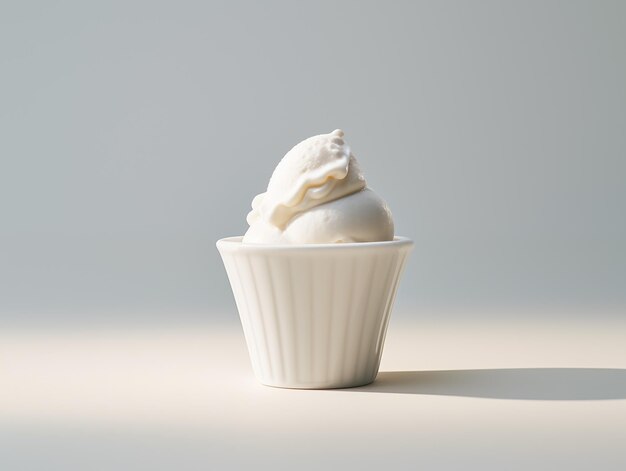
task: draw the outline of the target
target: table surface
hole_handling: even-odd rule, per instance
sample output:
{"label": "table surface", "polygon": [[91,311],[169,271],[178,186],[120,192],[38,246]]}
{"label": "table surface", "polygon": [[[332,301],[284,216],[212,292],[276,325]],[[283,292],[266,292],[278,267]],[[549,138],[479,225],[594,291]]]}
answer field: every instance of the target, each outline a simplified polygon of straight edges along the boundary
{"label": "table surface", "polygon": [[378,380],[370,386],[352,389],[315,391],[268,388],[255,382],[239,325],[138,326],[60,329],[3,329],[0,335],[0,469],[135,469],[246,469],[252,466],[277,469],[374,469],[384,466],[400,469],[626,469],[626,322],[621,320],[546,320],[535,318],[524,321],[464,320],[453,321],[391,322]]}

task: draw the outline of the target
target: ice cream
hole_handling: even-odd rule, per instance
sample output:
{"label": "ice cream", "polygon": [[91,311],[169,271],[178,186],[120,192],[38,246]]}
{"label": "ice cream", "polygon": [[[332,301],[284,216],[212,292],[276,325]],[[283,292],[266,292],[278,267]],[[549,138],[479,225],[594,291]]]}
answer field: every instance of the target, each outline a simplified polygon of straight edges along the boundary
{"label": "ice cream", "polygon": [[266,192],[256,196],[252,203],[252,211],[248,214],[247,221],[250,226],[243,239],[243,243],[270,244],[316,244],[387,241],[394,238],[394,227],[391,213],[386,203],[368,187],[356,159],[343,139],[344,131],[336,130],[328,134],[317,135],[304,140],[292,148],[279,163],[273,173]]}
{"label": "ice cream", "polygon": [[410,239],[394,235],[394,223],[386,203],[368,187],[356,159],[345,142],[343,130],[336,130],[330,133],[314,136],[299,143],[286,154],[274,170],[265,193],[255,196],[247,219],[250,226],[244,237],[238,236],[220,239],[217,244],[229,278],[240,317],[255,375],[264,384],[276,387],[311,389],[356,387],[373,382],[378,371],[387,327],[400,278],[413,243]]}

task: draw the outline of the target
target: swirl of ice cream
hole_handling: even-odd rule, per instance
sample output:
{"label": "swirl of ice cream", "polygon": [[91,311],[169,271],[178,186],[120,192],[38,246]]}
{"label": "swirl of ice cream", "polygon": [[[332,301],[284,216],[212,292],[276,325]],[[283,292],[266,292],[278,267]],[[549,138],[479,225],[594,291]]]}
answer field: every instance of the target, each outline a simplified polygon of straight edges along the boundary
{"label": "swirl of ice cream", "polygon": [[243,239],[243,243],[298,244],[310,244],[383,241],[394,239],[394,226],[390,210],[384,201],[369,188],[354,156],[343,139],[344,131],[336,130],[330,133],[314,136],[304,140],[292,148],[279,163],[273,173],[266,192],[258,195],[252,200],[252,210],[246,218],[250,226]]}

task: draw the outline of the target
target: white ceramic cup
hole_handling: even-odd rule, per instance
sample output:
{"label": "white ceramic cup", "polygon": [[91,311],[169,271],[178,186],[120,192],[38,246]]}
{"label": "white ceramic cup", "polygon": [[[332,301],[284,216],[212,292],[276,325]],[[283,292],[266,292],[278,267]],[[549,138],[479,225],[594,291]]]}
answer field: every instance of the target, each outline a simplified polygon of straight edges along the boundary
{"label": "white ceramic cup", "polygon": [[242,324],[254,372],[261,383],[274,387],[317,389],[353,387],[371,383],[377,375],[390,314],[401,274],[414,242],[406,238],[396,236],[393,241],[357,243],[293,245],[242,244],[242,237],[229,237],[217,242],[232,288]]}

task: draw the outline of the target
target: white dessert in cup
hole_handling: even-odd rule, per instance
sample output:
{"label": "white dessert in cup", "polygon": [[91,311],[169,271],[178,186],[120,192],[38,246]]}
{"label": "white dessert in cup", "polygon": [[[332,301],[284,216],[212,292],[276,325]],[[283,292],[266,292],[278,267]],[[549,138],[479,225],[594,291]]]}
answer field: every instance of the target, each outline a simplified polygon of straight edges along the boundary
{"label": "white dessert in cup", "polygon": [[337,130],[330,133],[312,137],[301,142],[288,152],[275,169],[266,192],[254,198],[248,220],[250,227],[244,237],[225,238],[217,242],[234,294],[255,375],[264,384],[277,387],[313,389],[352,387],[371,383],[377,374],[389,318],[402,271],[413,244],[408,238],[394,237],[393,219],[386,203],[367,186],[356,160],[343,138],[343,131]]}

